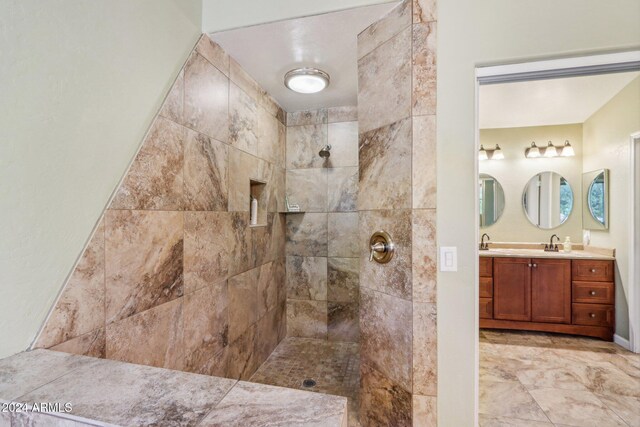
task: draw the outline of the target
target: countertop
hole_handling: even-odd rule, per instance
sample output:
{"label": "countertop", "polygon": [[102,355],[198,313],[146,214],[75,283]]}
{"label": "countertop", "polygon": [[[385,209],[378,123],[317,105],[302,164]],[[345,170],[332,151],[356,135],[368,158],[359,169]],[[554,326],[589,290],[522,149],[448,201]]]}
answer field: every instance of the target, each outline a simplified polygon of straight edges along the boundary
{"label": "countertop", "polygon": [[[342,397],[177,371],[45,350],[36,350],[22,353],[0,360],[0,403],[13,403],[14,412],[0,412],[0,426],[10,425],[103,426],[155,425],[239,426],[257,426],[270,425],[275,419],[281,425],[343,427],[347,426],[347,399]],[[33,403],[60,404],[63,410],[33,411]],[[16,407],[15,403],[28,405],[26,410],[20,405]],[[64,413],[64,404],[70,405]]]}
{"label": "countertop", "polygon": [[543,250],[543,245],[532,243],[489,243],[489,250],[479,250],[480,257],[507,257],[530,258],[582,259],[597,260],[615,260],[615,250],[611,249],[591,247],[584,249],[582,245],[574,245],[580,249],[575,249],[570,252],[564,252],[561,244],[559,252],[547,252]]}

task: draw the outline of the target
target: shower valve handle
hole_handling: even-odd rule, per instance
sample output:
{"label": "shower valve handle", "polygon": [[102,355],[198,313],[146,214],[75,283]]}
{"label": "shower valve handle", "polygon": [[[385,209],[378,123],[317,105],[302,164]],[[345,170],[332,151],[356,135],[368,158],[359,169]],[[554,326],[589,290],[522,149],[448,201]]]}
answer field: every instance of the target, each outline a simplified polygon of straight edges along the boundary
{"label": "shower valve handle", "polygon": [[387,248],[385,244],[381,242],[374,243],[376,244],[371,245],[370,252],[370,256],[369,261],[373,261],[374,257],[375,252],[382,253],[387,252]]}
{"label": "shower valve handle", "polygon": [[370,254],[369,261],[375,261],[382,264],[389,262],[393,258],[395,250],[395,246],[389,234],[385,231],[380,230],[375,232],[371,237],[369,242],[370,248]]}

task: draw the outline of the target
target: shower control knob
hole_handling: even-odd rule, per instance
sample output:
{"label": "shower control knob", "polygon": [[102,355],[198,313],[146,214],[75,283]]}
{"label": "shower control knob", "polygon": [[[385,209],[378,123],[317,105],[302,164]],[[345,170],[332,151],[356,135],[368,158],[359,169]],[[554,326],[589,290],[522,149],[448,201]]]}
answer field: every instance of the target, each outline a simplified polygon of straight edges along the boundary
{"label": "shower control knob", "polygon": [[382,264],[387,263],[392,259],[395,251],[395,246],[389,234],[385,231],[380,231],[374,232],[370,239],[370,254],[369,261],[375,261]]}

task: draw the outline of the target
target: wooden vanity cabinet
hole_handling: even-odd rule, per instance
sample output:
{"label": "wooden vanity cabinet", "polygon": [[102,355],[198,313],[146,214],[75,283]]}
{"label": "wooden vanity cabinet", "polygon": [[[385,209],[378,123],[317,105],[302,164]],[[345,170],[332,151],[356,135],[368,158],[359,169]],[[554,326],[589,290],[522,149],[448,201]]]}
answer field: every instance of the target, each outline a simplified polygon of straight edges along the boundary
{"label": "wooden vanity cabinet", "polygon": [[546,258],[495,257],[480,257],[480,272],[479,307],[481,327],[555,332],[596,337],[611,341],[613,337],[615,315],[614,304],[614,296],[615,284],[613,280],[614,261],[605,260]]}

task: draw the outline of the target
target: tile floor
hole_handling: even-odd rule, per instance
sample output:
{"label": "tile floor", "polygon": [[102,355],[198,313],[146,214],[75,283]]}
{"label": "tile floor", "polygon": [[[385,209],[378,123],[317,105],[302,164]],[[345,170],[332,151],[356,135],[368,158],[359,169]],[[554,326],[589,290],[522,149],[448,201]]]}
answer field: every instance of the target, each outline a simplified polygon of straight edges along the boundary
{"label": "tile floor", "polygon": [[[357,343],[337,342],[331,342],[320,339],[296,338],[290,337],[283,340],[273,352],[267,360],[254,374],[250,380],[252,382],[348,397],[349,407],[349,427],[355,427],[359,426],[357,419],[358,410],[359,366],[359,347]],[[312,387],[306,387],[302,384],[304,379],[312,379],[316,381],[316,385]]]}
{"label": "tile floor", "polygon": [[625,426],[640,427],[640,354],[634,354],[613,343],[587,338],[541,333],[480,330],[480,427],[494,427],[521,426],[525,427],[564,426],[588,427]]}

